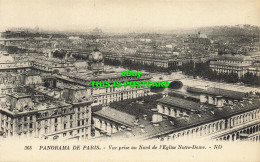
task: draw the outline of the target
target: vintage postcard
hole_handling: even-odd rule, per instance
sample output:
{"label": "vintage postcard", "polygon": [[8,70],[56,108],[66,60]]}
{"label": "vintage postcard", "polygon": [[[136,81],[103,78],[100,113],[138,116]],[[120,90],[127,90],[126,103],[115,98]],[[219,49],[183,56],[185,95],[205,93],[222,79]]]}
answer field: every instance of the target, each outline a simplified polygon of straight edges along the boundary
{"label": "vintage postcard", "polygon": [[0,161],[114,161],[256,161],[260,161],[260,8],[258,0],[0,0]]}

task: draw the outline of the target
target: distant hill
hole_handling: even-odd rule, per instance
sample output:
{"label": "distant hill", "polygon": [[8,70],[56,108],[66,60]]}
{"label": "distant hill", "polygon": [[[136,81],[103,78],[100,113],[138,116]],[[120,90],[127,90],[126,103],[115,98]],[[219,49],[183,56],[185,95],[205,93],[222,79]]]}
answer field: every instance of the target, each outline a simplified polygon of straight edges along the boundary
{"label": "distant hill", "polygon": [[237,36],[254,37],[259,37],[260,35],[260,28],[258,26],[246,25],[238,25],[234,26],[222,26],[206,27],[198,28],[199,31],[201,31],[201,33],[204,33],[210,36],[217,36],[215,35],[222,36],[232,37]]}

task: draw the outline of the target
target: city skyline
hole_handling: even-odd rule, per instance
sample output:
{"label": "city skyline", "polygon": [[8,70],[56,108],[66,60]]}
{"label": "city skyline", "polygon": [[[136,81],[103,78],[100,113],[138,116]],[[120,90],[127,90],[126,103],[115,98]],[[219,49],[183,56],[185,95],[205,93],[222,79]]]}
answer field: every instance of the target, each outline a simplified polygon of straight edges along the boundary
{"label": "city skyline", "polygon": [[77,161],[81,159],[85,161],[132,161],[170,161],[197,161],[201,160],[214,161],[259,161],[260,122],[260,1],[252,0],[108,0],[0,0],[0,153],[3,152],[0,161],[42,161],[48,159],[55,161]]}
{"label": "city skyline", "polygon": [[247,24],[259,26],[259,4],[255,1],[248,1],[240,0],[236,2],[232,0],[224,1],[193,1],[189,0],[181,1],[168,1],[164,0],[156,1],[119,1],[115,0],[107,2],[102,0],[90,1],[44,1],[36,1],[24,0],[20,1],[12,0],[13,1],[0,0],[0,20],[2,23],[0,30],[4,30],[11,27],[32,28],[38,27],[42,30],[54,30],[67,31],[71,30],[78,31],[88,31],[96,27],[100,28],[106,32],[121,32],[164,31],[184,29],[191,29],[199,27],[215,26],[228,25]]}

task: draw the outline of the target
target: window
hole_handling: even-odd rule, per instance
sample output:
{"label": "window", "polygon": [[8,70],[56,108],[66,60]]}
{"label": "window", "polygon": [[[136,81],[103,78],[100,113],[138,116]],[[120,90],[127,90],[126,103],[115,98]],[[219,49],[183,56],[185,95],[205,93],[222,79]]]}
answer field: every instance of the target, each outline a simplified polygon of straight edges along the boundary
{"label": "window", "polygon": [[66,124],[64,124],[64,129],[66,129]]}
{"label": "window", "polygon": [[57,131],[57,126],[55,126],[55,130],[53,131]]}
{"label": "window", "polygon": [[78,126],[80,126],[80,121],[78,121]]}
{"label": "window", "polygon": [[59,122],[58,121],[56,117],[55,119],[55,123]]}
{"label": "window", "polygon": [[31,128],[33,128],[33,124],[31,122],[29,126]]}
{"label": "window", "polygon": [[70,119],[73,119],[73,115],[70,115]]}

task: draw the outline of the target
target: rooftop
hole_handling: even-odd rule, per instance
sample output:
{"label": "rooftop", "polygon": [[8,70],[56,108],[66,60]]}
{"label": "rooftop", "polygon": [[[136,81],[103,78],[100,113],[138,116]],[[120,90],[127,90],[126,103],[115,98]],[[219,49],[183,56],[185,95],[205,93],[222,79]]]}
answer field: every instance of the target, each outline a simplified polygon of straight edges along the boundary
{"label": "rooftop", "polygon": [[199,110],[200,110],[200,103],[192,101],[187,100],[185,99],[169,96],[162,98],[158,100],[156,100],[160,103],[166,104],[171,106],[175,106],[180,108],[182,109],[186,109],[190,111]]}
{"label": "rooftop", "polygon": [[56,90],[48,88],[47,88],[43,86],[38,86],[33,89],[43,94],[57,99],[61,97],[59,91],[61,90],[55,89]]}
{"label": "rooftop", "polygon": [[[128,78],[126,79],[130,78],[127,76],[123,77],[120,72],[117,72],[113,73],[103,73],[98,75],[88,74],[85,75],[83,77],[82,74],[78,73],[62,73],[62,77],[60,74],[59,77],[59,78],[68,79],[78,79],[84,81],[94,81],[105,80],[121,78]],[[150,77],[148,73],[142,73],[141,77],[140,78],[136,78],[136,80],[139,80],[145,78],[149,79],[149,77]],[[130,79],[133,80],[135,79]]]}
{"label": "rooftop", "polygon": [[34,104],[34,108],[38,109],[36,110],[40,110],[51,109],[61,107],[69,106],[71,105],[64,102],[58,101],[53,101],[49,102],[45,101],[47,102],[36,103]]}
{"label": "rooftop", "polygon": [[136,117],[127,113],[120,111],[117,110],[109,107],[106,107],[101,110],[95,112],[92,114],[100,116],[104,118],[108,119],[121,124],[124,125],[132,127],[134,126],[134,122],[136,121]]}
{"label": "rooftop", "polygon": [[143,125],[143,127],[140,125],[136,127],[132,128],[131,129],[130,131],[126,130],[124,131],[120,131],[112,135],[112,138],[118,138],[118,137],[123,139],[125,138],[129,138],[144,139],[148,138],[152,136],[155,136],[163,132],[169,131],[175,128],[171,121],[166,120],[159,123],[158,122],[158,126],[154,126],[152,123],[146,124],[148,125]]}
{"label": "rooftop", "polygon": [[242,92],[230,90],[220,88],[210,87],[206,89],[204,89],[197,87],[189,87],[188,86],[187,91],[191,92],[200,93],[208,94],[216,96],[221,96],[225,97],[230,98],[241,100],[244,97],[246,97],[246,93],[244,92]]}
{"label": "rooftop", "polygon": [[232,61],[247,61],[252,60],[248,57],[242,56],[232,56],[230,53],[229,55],[217,56],[219,57],[215,59],[217,60]]}
{"label": "rooftop", "polygon": [[25,98],[30,97],[30,96],[24,93],[14,93],[10,94],[6,94],[9,96],[17,98]]}
{"label": "rooftop", "polygon": [[45,101],[38,103],[39,102],[34,102],[33,107],[33,109],[23,109],[23,111],[21,112],[13,112],[15,111],[8,109],[10,108],[10,104],[9,104],[5,102],[0,102],[0,111],[4,111],[4,112],[9,114],[12,115],[26,115],[28,113],[33,113],[39,111],[45,110],[48,109],[52,109],[61,107],[65,107],[72,106],[69,104],[64,102],[58,101]]}
{"label": "rooftop", "polygon": [[197,113],[191,114],[186,118],[184,117],[174,118],[170,118],[169,116],[168,120],[165,120],[158,123],[158,126],[155,126],[151,123],[144,125],[142,127],[136,126],[138,127],[131,128],[131,130],[117,132],[117,133],[113,134],[112,138],[118,138],[118,137],[123,139],[127,137],[128,138],[143,139],[147,139],[155,137],[162,135],[165,135],[194,127],[202,125],[202,124],[211,122],[227,118],[234,115],[239,114],[256,109],[257,109],[260,103],[259,97],[253,97],[252,99],[253,103],[249,103],[247,100],[242,102],[239,102],[231,106],[232,105],[226,105],[222,108],[218,108],[212,107],[206,111],[203,111],[198,114]]}

